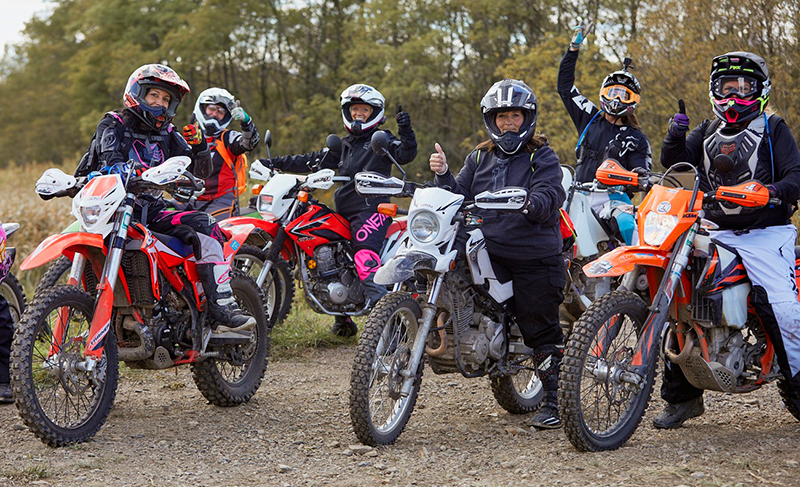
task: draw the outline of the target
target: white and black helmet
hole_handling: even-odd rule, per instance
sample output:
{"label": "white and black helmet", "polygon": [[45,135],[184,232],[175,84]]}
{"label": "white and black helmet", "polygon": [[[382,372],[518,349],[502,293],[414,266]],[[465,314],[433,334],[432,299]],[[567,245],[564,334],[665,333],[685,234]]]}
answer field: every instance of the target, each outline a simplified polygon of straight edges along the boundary
{"label": "white and black helmet", "polygon": [[[485,125],[493,142],[506,154],[514,154],[527,144],[533,137],[538,116],[538,104],[536,96],[528,85],[519,80],[507,78],[494,84],[487,92],[481,101],[481,107]],[[495,121],[496,115],[499,111],[520,110],[524,113],[525,118],[518,132],[508,132],[502,133]]]}
{"label": "white and black helmet", "polygon": [[[205,135],[213,137],[219,135],[230,123],[232,119],[231,111],[236,107],[234,96],[226,90],[221,88],[214,87],[204,90],[198,97],[193,112],[201,126]],[[218,105],[226,108],[226,113],[222,120],[218,120],[205,114],[207,105]]]}
{"label": "white and black helmet", "polygon": [[[385,121],[385,99],[383,95],[373,87],[365,84],[354,84],[344,90],[341,95],[341,103],[343,120],[346,130],[356,136],[369,131],[377,127]],[[364,122],[354,121],[350,114],[350,106],[357,103],[363,103],[371,106],[373,110],[369,118]]]}

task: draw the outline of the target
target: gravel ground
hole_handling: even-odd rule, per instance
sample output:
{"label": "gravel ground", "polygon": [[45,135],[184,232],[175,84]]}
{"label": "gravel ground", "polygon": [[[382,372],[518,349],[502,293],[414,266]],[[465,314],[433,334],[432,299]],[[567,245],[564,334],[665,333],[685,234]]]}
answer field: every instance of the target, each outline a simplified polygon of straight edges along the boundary
{"label": "gravel ground", "polygon": [[0,486],[34,485],[83,486],[125,485],[140,486],[272,486],[319,485],[364,487],[373,485],[460,486],[510,485],[647,486],[800,485],[800,424],[784,409],[774,386],[743,396],[706,393],[706,415],[688,422],[682,430],[656,431],[649,422],[661,405],[656,396],[640,428],[626,446],[615,452],[588,454],[575,451],[560,430],[539,432],[529,427],[530,415],[516,416],[507,413],[495,403],[487,379],[466,379],[454,375],[436,376],[426,369],[417,406],[405,430],[395,445],[373,449],[359,445],[351,429],[347,407],[350,368],[355,350],[351,345],[315,351],[302,358],[271,363],[261,389],[249,403],[232,409],[208,405],[194,386],[187,368],[158,372],[125,370],[114,409],[105,425],[90,443],[57,449],[45,446],[23,426],[13,405],[0,408]]}

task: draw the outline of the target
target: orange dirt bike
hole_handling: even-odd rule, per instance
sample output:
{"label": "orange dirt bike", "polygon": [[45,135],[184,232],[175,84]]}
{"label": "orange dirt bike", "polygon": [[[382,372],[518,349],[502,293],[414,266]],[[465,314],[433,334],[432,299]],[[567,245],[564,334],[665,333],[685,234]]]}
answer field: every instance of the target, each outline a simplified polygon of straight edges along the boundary
{"label": "orange dirt bike", "polygon": [[[44,442],[54,447],[88,440],[101,428],[113,406],[119,375],[119,360],[132,368],[161,369],[189,363],[197,388],[211,404],[228,407],[248,401],[257,390],[266,371],[271,326],[264,311],[261,292],[251,277],[233,270],[230,285],[241,308],[255,318],[258,325],[250,332],[213,334],[206,322],[207,304],[198,276],[192,247],[172,237],[149,231],[144,225],[131,221],[136,195],[146,192],[176,192],[186,183],[200,190],[202,183],[185,170],[191,162],[188,157],[174,157],[138,176],[133,175],[133,163],[125,164],[121,173],[96,176],[86,182],[50,168],[37,183],[36,192],[46,198],[72,195],[83,184],[73,201],[73,213],[80,222],[83,231],[49,236],[22,264],[23,271],[42,265],[64,255],[72,261],[68,284],[52,286],[37,293],[21,319],[12,345],[11,373],[16,402],[24,423]],[[252,230],[252,226],[229,227],[233,237],[224,245],[225,258],[230,260]],[[95,298],[76,284],[89,265],[99,280]]]}
{"label": "orange dirt bike", "polygon": [[[653,303],[650,307],[638,296],[626,290],[615,290],[592,303],[576,324],[566,347],[559,385],[560,404],[566,435],[578,450],[593,451],[617,449],[627,441],[640,423],[650,397],[659,356],[679,365],[690,383],[698,388],[733,393],[750,392],[777,379],[786,405],[794,416],[800,420],[800,414],[787,399],[786,386],[779,371],[773,346],[749,300],[751,286],[738,254],[715,241],[709,232],[719,227],[704,218],[703,203],[755,208],[780,202],[771,198],[766,187],[755,179],[735,186],[720,186],[712,193],[704,194],[698,190],[700,173],[689,163],[679,163],[670,168],[650,190],[638,209],[639,245],[618,248],[585,266],[584,271],[588,277],[619,276],[637,268],[644,269]],[[607,184],[639,185],[640,176],[606,160],[598,172],[598,179]],[[671,173],[675,168],[695,170],[693,189],[683,189]],[[651,175],[642,186],[649,187],[649,180],[659,175]],[[680,187],[666,187],[667,181]]]}

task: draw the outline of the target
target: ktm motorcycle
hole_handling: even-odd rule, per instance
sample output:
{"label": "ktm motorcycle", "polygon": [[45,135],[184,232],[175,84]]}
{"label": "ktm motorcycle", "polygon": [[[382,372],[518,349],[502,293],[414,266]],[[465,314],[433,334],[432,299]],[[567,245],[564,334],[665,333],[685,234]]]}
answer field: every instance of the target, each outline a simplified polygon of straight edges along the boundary
{"label": "ktm motorcycle", "polygon": [[[241,308],[256,319],[257,326],[249,332],[212,334],[206,319],[208,305],[198,276],[192,247],[168,235],[158,234],[131,220],[137,194],[158,191],[176,192],[183,183],[201,189],[202,183],[185,170],[192,161],[187,157],[174,157],[136,177],[132,160],[118,173],[77,180],[57,169],[48,169],[36,184],[36,192],[45,198],[74,195],[72,213],[81,223],[82,231],[48,236],[20,266],[24,270],[43,265],[62,255],[72,262],[68,284],[46,288],[36,295],[21,318],[12,346],[11,375],[17,407],[27,427],[47,445],[58,446],[89,440],[106,421],[116,396],[120,360],[132,368],[163,369],[189,363],[197,388],[212,405],[233,406],[249,400],[257,390],[266,371],[271,326],[264,311],[260,290],[252,279],[240,272],[232,271],[230,285]],[[229,260],[254,227],[245,225],[229,228],[233,237],[223,245],[225,258]],[[97,276],[96,299],[77,285],[87,267]]]}
{"label": "ktm motorcycle", "polygon": [[[583,267],[587,277],[616,277],[641,268],[645,273],[652,302],[651,306],[627,289],[614,290],[591,304],[576,324],[565,350],[559,385],[559,402],[566,434],[573,445],[580,450],[596,451],[620,448],[640,424],[650,397],[659,356],[679,366],[690,383],[697,388],[732,393],[748,393],[776,380],[787,408],[800,421],[800,411],[789,401],[787,386],[779,369],[772,343],[749,300],[752,288],[745,269],[735,250],[716,241],[712,232],[719,227],[704,218],[704,204],[721,204],[729,208],[756,208],[781,203],[770,197],[767,187],[754,179],[735,186],[719,186],[712,194],[699,192],[699,172],[689,163],[676,164],[663,174],[643,178],[607,160],[598,171],[598,180],[610,185],[639,186],[650,191],[638,208],[639,245],[619,247]],[[685,190],[672,173],[674,169],[694,170],[694,186]],[[718,173],[733,166],[722,160],[714,162]]]}
{"label": "ktm motorcycle", "polygon": [[[256,200],[256,207],[262,219],[236,217],[224,220],[220,226],[248,224],[267,235],[266,244],[255,252],[252,247],[239,251],[237,267],[243,268],[242,261],[250,256],[250,260],[262,265],[256,282],[263,288],[265,282],[284,281],[280,277],[283,271],[275,273],[275,267],[287,265],[295,271],[303,288],[306,301],[315,312],[328,315],[360,316],[367,313],[375,303],[365,297],[363,287],[356,270],[349,221],[311,196],[314,191],[330,189],[335,182],[349,181],[348,177],[337,177],[332,169],[321,169],[307,175],[286,174],[266,167],[257,160],[251,165],[250,177],[265,182]],[[390,225],[380,254],[381,262],[386,262],[395,252],[405,233],[406,223],[405,219],[397,219]],[[334,135],[328,137],[326,155],[334,150],[338,137]],[[380,213],[377,218],[389,218]]]}

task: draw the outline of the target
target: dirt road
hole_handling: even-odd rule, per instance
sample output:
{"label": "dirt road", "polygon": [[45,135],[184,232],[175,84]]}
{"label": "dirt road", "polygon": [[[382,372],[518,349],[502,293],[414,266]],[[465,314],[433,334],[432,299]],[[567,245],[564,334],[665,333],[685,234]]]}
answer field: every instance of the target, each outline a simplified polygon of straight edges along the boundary
{"label": "dirt road", "polygon": [[642,425],[626,447],[611,453],[586,454],[575,451],[560,431],[537,432],[528,427],[529,416],[511,416],[496,404],[486,379],[464,379],[459,376],[435,376],[426,368],[418,404],[406,429],[395,445],[373,449],[359,446],[350,426],[347,406],[350,367],[354,346],[314,351],[307,357],[271,363],[264,382],[252,402],[229,410],[208,405],[196,389],[187,368],[159,373],[125,370],[114,410],[99,434],[90,443],[58,449],[46,447],[23,426],[13,405],[0,407],[0,485],[117,486],[270,486],[321,485],[366,487],[376,485],[407,486],[567,485],[578,486],[671,486],[800,485],[800,426],[783,407],[774,385],[749,396],[706,394],[706,414],[676,431],[656,431],[649,423],[661,404],[656,396]]}

